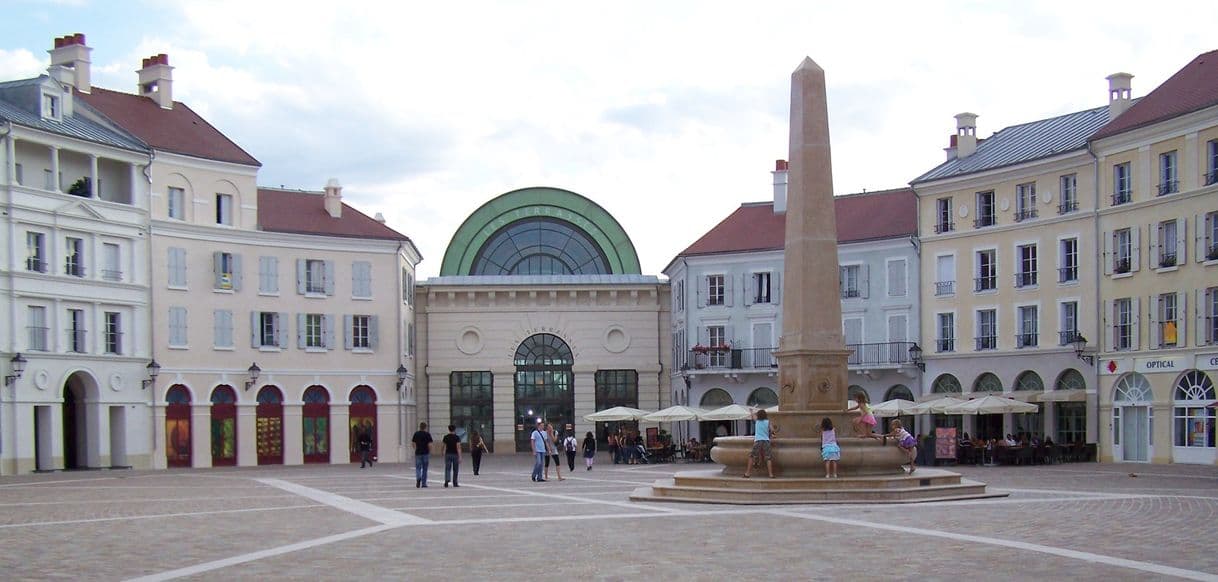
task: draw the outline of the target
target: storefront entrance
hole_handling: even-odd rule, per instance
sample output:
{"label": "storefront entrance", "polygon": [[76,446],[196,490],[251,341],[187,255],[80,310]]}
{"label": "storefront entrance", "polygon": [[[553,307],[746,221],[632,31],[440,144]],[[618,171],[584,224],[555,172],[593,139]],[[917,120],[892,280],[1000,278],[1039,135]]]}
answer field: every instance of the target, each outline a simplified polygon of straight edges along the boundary
{"label": "storefront entrance", "polygon": [[329,424],[329,394],[323,387],[315,385],[307,388],[303,396],[302,424],[303,452],[303,463],[330,463]]}
{"label": "storefront entrance", "polygon": [[1151,436],[1153,413],[1150,407],[1152,399],[1152,391],[1149,381],[1139,373],[1130,373],[1119,379],[1114,387],[1113,408],[1113,429],[1114,459],[1119,461],[1136,462],[1148,462],[1152,457]]}
{"label": "storefront entrance", "polygon": [[235,466],[237,462],[236,401],[236,394],[232,387],[225,385],[215,387],[210,398],[211,404],[211,450],[213,466]]}
{"label": "storefront entrance", "polygon": [[573,355],[568,345],[558,336],[551,334],[536,334],[528,338],[520,344],[514,357],[515,412],[517,421],[516,440],[516,452],[527,452],[531,450],[530,437],[538,419],[554,425],[556,430],[561,432],[565,424],[574,422],[574,398]]}
{"label": "storefront entrance", "polygon": [[256,437],[257,465],[283,464],[283,399],[282,394],[276,386],[264,386],[259,392],[257,397],[256,426]]}
{"label": "storefront entrance", "polygon": [[370,433],[372,437],[372,457],[376,459],[379,441],[377,437],[376,416],[376,395],[370,386],[362,385],[353,389],[350,395],[349,418],[349,424],[350,462],[360,462],[360,453],[358,449],[358,437],[364,432]]}
{"label": "storefront entrance", "polygon": [[166,396],[166,421],[165,431],[167,463],[168,467],[192,467],[191,416],[191,395],[185,386],[179,384],[171,387]]}

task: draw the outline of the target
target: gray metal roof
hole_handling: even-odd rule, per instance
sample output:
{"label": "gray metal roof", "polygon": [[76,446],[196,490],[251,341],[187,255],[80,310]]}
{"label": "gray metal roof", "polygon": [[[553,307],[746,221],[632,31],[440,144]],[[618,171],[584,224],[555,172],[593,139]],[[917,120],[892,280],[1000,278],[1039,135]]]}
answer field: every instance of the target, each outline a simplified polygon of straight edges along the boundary
{"label": "gray metal roof", "polygon": [[655,284],[662,283],[657,276],[643,275],[623,274],[621,275],[530,275],[508,276],[501,275],[485,276],[446,276],[432,277],[419,283],[423,285],[468,285],[539,286],[568,285],[610,285]]}
{"label": "gray metal roof", "polygon": [[976,151],[968,157],[949,160],[910,182],[914,184],[990,170],[1073,151],[1085,147],[1088,138],[1108,121],[1108,107],[1104,106],[1043,120],[1007,127],[978,143]]}
{"label": "gray metal roof", "polygon": [[[127,133],[110,128],[89,118],[87,113],[94,113],[81,99],[74,100],[74,114],[70,116],[64,115],[62,121],[48,120],[44,119],[39,115],[9,100],[0,93],[0,120],[48,132],[134,151],[145,152],[150,151],[143,142]],[[26,87],[41,84],[45,76],[1,83],[0,90]]]}

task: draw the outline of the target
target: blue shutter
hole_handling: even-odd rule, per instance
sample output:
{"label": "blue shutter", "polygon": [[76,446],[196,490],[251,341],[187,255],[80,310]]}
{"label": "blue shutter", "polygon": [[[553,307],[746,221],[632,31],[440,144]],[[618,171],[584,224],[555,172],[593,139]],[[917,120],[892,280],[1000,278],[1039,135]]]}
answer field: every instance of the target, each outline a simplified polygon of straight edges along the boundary
{"label": "blue shutter", "polygon": [[331,260],[327,260],[323,262],[324,268],[324,289],[325,295],[330,296],[335,295],[335,271],[334,262]]}

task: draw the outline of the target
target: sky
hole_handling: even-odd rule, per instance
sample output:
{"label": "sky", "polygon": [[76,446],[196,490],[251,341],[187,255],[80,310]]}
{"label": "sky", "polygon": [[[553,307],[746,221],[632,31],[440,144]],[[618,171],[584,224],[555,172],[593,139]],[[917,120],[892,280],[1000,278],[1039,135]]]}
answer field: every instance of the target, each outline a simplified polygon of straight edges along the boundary
{"label": "sky", "polygon": [[977,113],[979,138],[1013,125],[1107,104],[1107,74],[1132,72],[1134,97],[1143,96],[1200,53],[1218,48],[1218,13],[1211,2],[1155,2],[1153,15],[1145,2],[736,2],[696,1],[587,3],[579,2],[366,2],[227,0],[5,0],[0,39],[0,81],[44,73],[54,37],[77,32],[87,35],[95,86],[134,92],[140,59],[161,52],[171,57],[174,93],[262,163],[259,185],[320,190],[329,177],[341,180],[345,201],[369,215],[383,213],[390,226],[409,236],[423,254],[419,276],[437,276],[449,239],[470,213],[499,194],[530,186],[558,187],[589,197],[616,217],[634,242],[645,274],[657,274],[680,252],[744,202],[771,200],[774,160],[787,158],[790,74],[807,55],[826,70],[835,192],[840,194],[900,187],[942,162],[957,112]]}

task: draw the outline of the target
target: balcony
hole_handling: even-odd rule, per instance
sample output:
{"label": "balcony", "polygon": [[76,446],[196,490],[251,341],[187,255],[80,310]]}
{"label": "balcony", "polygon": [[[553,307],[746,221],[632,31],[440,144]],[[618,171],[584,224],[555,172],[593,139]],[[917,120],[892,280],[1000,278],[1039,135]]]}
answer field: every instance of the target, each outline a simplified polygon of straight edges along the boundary
{"label": "balcony", "polygon": [[956,281],[940,281],[935,283],[935,296],[943,296],[952,295],[955,293],[954,286]]}
{"label": "balcony", "polygon": [[[313,295],[325,295],[325,286],[323,282],[318,280],[306,280],[306,294]],[[721,305],[723,302],[715,303],[708,299],[707,305]]]}
{"label": "balcony", "polygon": [[774,355],[775,348],[733,348],[726,346],[720,347],[699,347],[689,350],[688,360],[690,368],[697,370],[771,370],[777,367],[777,361]]}
{"label": "balcony", "polygon": [[934,225],[934,229],[935,233],[941,233],[950,232],[955,230],[954,222],[947,221],[949,222],[940,222]]}
{"label": "balcony", "polygon": [[1076,282],[1078,279],[1078,267],[1076,266],[1070,266],[1058,268],[1059,279],[1058,282],[1061,283]]}
{"label": "balcony", "polygon": [[1081,336],[1077,330],[1068,330],[1064,331],[1059,331],[1059,345],[1064,346],[1070,345],[1076,342]]}
{"label": "balcony", "polygon": [[861,295],[860,290],[857,288],[842,288],[840,294],[842,299],[859,298]]}
{"label": "balcony", "polygon": [[991,336],[981,336],[975,338],[976,351],[995,350],[997,346],[997,340],[996,336],[989,335]]}
{"label": "balcony", "polygon": [[1127,351],[1131,349],[1132,343],[1132,324],[1117,324],[1113,326],[1113,348],[1117,351]]}
{"label": "balcony", "polygon": [[1177,193],[1179,190],[1179,180],[1167,180],[1157,184],[1157,196],[1163,196],[1168,194]]}
{"label": "balcony", "polygon": [[1015,335],[1016,344],[1016,348],[1020,349],[1038,346],[1038,333],[1020,333]]}
{"label": "balcony", "polygon": [[975,291],[978,292],[996,290],[996,276],[992,275],[989,276],[975,277]]}
{"label": "balcony", "polygon": [[122,353],[122,332],[106,332],[104,340],[106,354],[116,355]]}
{"label": "balcony", "polygon": [[102,278],[107,281],[117,282],[122,280],[122,271],[106,269],[107,270],[102,270]]}
{"label": "balcony", "polygon": [[1113,193],[1111,198],[1113,206],[1125,204],[1131,202],[1131,191],[1127,189],[1119,190]]}
{"label": "balcony", "polygon": [[1026,209],[1017,210],[1014,216],[1014,221],[1019,222],[1038,217],[1038,212],[1036,208],[1024,208]]}
{"label": "balcony", "polygon": [[955,352],[954,338],[949,338],[947,339],[940,339],[936,340],[936,352]]}
{"label": "balcony", "polygon": [[1065,201],[1059,204],[1057,208],[1058,214],[1061,215],[1077,211],[1078,209],[1078,202],[1073,200]]}
{"label": "balcony", "polygon": [[1158,328],[1157,333],[1158,347],[1163,348],[1173,348],[1178,346],[1179,337],[1179,322],[1172,320],[1167,321],[1161,321],[1157,323]]}
{"label": "balcony", "polygon": [[47,270],[47,262],[39,257],[28,257],[26,260],[26,270],[34,272],[45,273]]}
{"label": "balcony", "polygon": [[1205,316],[1206,333],[1205,340],[1206,345],[1211,345],[1218,344],[1218,316],[1214,315]]}
{"label": "balcony", "polygon": [[848,359],[848,366],[872,368],[879,367],[899,367],[900,365],[913,363],[909,351],[913,346],[915,342],[887,342],[879,343],[847,344],[846,348],[852,351]]}
{"label": "balcony", "polygon": [[85,269],[82,263],[76,257],[69,257],[65,262],[65,275],[80,277],[85,277]]}
{"label": "balcony", "polygon": [[1034,286],[1038,285],[1038,278],[1036,270],[1029,272],[1023,272],[1014,274],[1015,280],[1015,287],[1020,288]]}
{"label": "balcony", "polygon": [[1218,241],[1210,243],[1206,255],[1205,260],[1210,261],[1218,260]]}
{"label": "balcony", "polygon": [[982,228],[996,225],[996,218],[992,215],[984,215],[972,221],[974,228]]}

